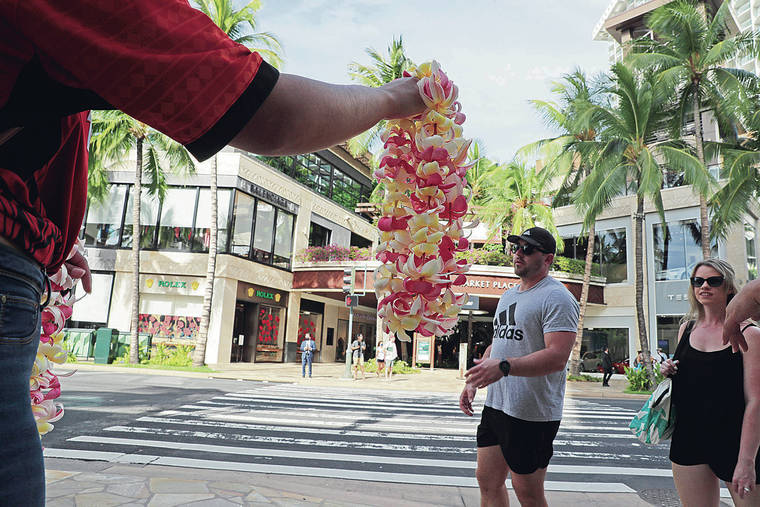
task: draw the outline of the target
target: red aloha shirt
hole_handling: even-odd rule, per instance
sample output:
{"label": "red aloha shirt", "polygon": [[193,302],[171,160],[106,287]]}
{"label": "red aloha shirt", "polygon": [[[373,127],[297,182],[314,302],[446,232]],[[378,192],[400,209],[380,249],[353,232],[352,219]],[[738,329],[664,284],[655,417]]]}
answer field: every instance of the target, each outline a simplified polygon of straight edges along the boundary
{"label": "red aloha shirt", "polygon": [[0,234],[24,250],[51,272],[56,271],[78,236],[86,204],[89,123],[89,109],[118,109],[164,133],[186,146],[201,161],[219,151],[243,128],[274,87],[279,74],[257,54],[232,41],[202,13],[190,7],[186,0],[0,0]]}

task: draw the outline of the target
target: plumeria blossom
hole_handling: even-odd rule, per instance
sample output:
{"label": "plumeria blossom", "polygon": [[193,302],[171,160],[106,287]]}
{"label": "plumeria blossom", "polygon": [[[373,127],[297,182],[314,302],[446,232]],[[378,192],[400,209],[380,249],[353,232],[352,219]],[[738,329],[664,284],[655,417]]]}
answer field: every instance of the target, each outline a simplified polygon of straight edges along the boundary
{"label": "plumeria blossom", "polygon": [[418,89],[428,110],[414,118],[390,121],[381,135],[384,145],[378,170],[373,174],[377,181],[385,185],[385,196],[379,207],[382,216],[379,220],[380,240],[376,256],[382,263],[375,272],[375,290],[379,301],[378,312],[386,333],[394,333],[401,340],[410,341],[410,332],[428,336],[442,336],[450,333],[457,322],[459,311],[468,298],[466,294],[455,294],[452,290],[453,285],[463,285],[470,266],[465,260],[455,260],[455,252],[469,249],[469,242],[463,228],[463,217],[467,212],[470,193],[465,176],[468,168],[467,155],[471,141],[462,137],[464,117],[458,100],[458,88],[433,60],[409,71],[406,75],[418,77]]}
{"label": "plumeria blossom", "polygon": [[[66,361],[67,351],[62,347],[63,337],[61,331],[72,314],[73,296],[73,289],[77,282],[68,271],[64,264],[57,273],[49,277],[50,289],[48,305],[41,312],[41,335],[37,353],[30,378],[30,397],[33,413],[36,420],[38,432],[41,436],[51,431],[54,423],[64,416],[63,404],[53,401],[60,397],[61,389],[59,378],[52,370],[55,364],[61,364]],[[68,258],[71,258],[75,253],[84,251],[81,242],[77,242]]]}

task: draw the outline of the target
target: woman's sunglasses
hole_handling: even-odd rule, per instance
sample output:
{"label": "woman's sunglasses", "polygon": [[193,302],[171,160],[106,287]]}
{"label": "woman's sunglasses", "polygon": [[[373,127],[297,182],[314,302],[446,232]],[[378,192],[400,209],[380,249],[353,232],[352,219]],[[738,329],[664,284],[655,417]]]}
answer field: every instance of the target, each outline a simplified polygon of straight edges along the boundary
{"label": "woman's sunglasses", "polygon": [[722,285],[724,281],[724,276],[712,276],[707,278],[699,277],[691,277],[690,280],[692,287],[701,287],[706,281],[710,287],[718,287]]}
{"label": "woman's sunglasses", "polygon": [[537,250],[543,253],[544,252],[534,245],[529,244],[521,245],[513,244],[510,249],[512,254],[516,254],[520,250],[522,250],[523,254],[527,256],[532,254],[533,252]]}

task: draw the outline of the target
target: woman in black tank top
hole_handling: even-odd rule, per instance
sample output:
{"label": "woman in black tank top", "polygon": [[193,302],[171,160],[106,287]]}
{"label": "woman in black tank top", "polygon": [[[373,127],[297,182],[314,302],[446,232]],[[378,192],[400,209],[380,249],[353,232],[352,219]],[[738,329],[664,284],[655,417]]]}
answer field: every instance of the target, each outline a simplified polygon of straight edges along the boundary
{"label": "woman in black tank top", "polygon": [[[745,377],[760,379],[760,347],[756,346],[745,353],[733,353],[730,346],[723,346],[722,331],[727,301],[737,291],[734,272],[729,264],[719,259],[707,259],[697,264],[692,274],[689,295],[690,309],[679,332],[679,342],[674,359],[663,362],[662,373],[673,377],[673,404],[675,408],[676,420],[670,451],[675,484],[684,506],[719,506],[720,480],[725,482],[736,505],[760,505],[760,490],[754,486],[760,481],[760,385],[745,382]],[[759,328],[747,326],[744,330],[745,337],[754,334],[754,343],[760,336]]]}

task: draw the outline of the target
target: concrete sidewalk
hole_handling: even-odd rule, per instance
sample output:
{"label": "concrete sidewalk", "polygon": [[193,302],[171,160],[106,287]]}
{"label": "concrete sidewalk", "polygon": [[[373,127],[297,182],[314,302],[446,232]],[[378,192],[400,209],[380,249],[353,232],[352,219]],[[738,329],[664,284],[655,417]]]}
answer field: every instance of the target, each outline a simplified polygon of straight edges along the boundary
{"label": "concrete sidewalk", "polygon": [[[479,506],[478,488],[427,486],[265,474],[131,464],[119,464],[47,458],[46,462],[47,476],[47,507],[79,507],[144,506],[157,507],[192,506],[224,507],[229,506],[399,506]],[[650,506],[635,493],[603,493],[547,492],[548,505],[568,507]],[[511,490],[510,499],[512,505],[520,505]]]}
{"label": "concrete sidewalk", "polygon": [[[137,374],[179,376],[198,378],[215,378],[233,380],[300,384],[324,387],[334,387],[379,390],[402,390],[441,393],[460,394],[465,380],[458,378],[458,370],[440,368],[432,370],[426,368],[415,374],[394,375],[390,380],[367,373],[365,379],[355,380],[344,378],[346,366],[342,363],[314,363],[312,378],[301,378],[301,364],[289,363],[264,363],[231,365],[215,373],[206,373],[121,367],[108,365],[97,365],[90,363],[66,363],[55,368],[59,370],[72,370],[128,373]],[[648,396],[627,394],[622,391],[628,386],[624,375],[616,375],[612,378],[610,387],[603,387],[601,382],[579,382],[573,381],[567,383],[567,395],[571,397],[602,398],[618,399],[623,398],[644,400]]]}

